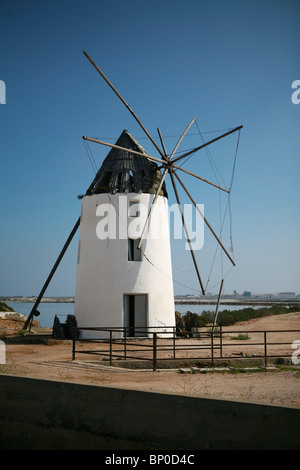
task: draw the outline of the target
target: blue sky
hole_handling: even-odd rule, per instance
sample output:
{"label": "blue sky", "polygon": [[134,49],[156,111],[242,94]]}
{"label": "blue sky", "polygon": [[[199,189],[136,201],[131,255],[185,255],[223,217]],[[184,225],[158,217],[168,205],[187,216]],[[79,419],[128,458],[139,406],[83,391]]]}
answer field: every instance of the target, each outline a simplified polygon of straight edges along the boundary
{"label": "blue sky", "polygon": [[[94,176],[81,136],[100,137],[113,143],[125,128],[155,157],[156,151],[134,119],[83,55],[85,49],[123,96],[154,138],[160,128],[169,151],[192,118],[197,120],[180,146],[181,151],[201,144],[198,127],[207,141],[227,129],[242,125],[231,200],[233,245],[236,267],[230,271],[223,259],[216,261],[214,278],[209,275],[215,248],[209,233],[205,234],[204,248],[196,254],[205,285],[209,278],[208,291],[215,292],[214,287],[225,274],[225,293],[249,291],[256,292],[299,291],[300,256],[299,188],[300,106],[292,103],[292,82],[300,78],[298,43],[300,8],[298,1],[240,1],[164,0],[92,1],[2,0],[1,5],[0,32],[1,43],[0,78],[6,85],[6,105],[0,105],[1,198],[0,295],[37,295],[49,273],[80,212],[80,202],[76,195],[84,193]],[[199,288],[190,256],[178,242],[172,242],[175,293],[199,293]],[[74,295],[78,234],[74,239],[45,295]],[[220,219],[219,192],[185,174],[183,179],[197,202],[204,204],[206,216],[218,232]],[[211,156],[228,184],[230,180],[237,139],[236,134],[210,146]],[[215,182],[205,151],[201,151],[187,162],[184,167]],[[108,152],[106,147],[89,144],[99,167]],[[229,246],[229,230],[222,237],[225,247]],[[170,204],[175,202],[169,179]],[[182,202],[187,202],[181,191]]]}

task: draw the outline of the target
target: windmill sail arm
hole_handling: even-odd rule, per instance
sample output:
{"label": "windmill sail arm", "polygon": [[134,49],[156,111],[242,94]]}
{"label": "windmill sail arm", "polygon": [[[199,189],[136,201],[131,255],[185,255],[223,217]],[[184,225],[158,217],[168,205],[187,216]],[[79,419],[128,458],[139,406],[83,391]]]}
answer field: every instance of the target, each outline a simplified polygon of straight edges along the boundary
{"label": "windmill sail arm", "polygon": [[119,146],[96,139],[87,137],[88,136],[83,136],[83,139],[86,140],[104,145],[109,147],[114,148],[140,156],[141,156],[148,159],[152,161],[158,162],[164,164],[165,164],[165,161],[162,160],[155,157],[153,157],[148,154],[139,152],[134,150]]}
{"label": "windmill sail arm", "polygon": [[187,127],[181,136],[176,145],[174,148],[174,149],[171,155],[170,156],[170,160],[172,159],[180,143],[187,132],[193,123],[194,123],[195,119],[194,117]]}
{"label": "windmill sail arm", "polygon": [[209,141],[180,156],[181,157],[178,157],[173,161],[174,163],[184,158],[201,149],[223,138],[243,128],[243,126],[241,125]]}
{"label": "windmill sail arm", "polygon": [[164,158],[164,155],[162,151],[158,146],[154,140],[144,126],[131,108],[128,104],[112,84],[91,58],[89,56],[86,52],[87,51],[83,51],[84,54],[95,68],[102,77],[118,97],[126,107],[133,116],[145,133],[151,141],[162,157]]}
{"label": "windmill sail arm", "polygon": [[201,277],[199,271],[195,257],[194,252],[192,248],[190,239],[188,231],[186,225],[178,193],[172,170],[171,169],[170,174],[172,183],[175,195],[180,212],[182,220],[183,225],[185,230],[187,240],[189,244],[191,254],[196,272],[200,284],[201,290],[203,295],[205,295],[205,291]]}
{"label": "windmill sail arm", "polygon": [[161,132],[159,128],[157,128],[158,133],[162,146],[164,154],[164,156],[166,160],[168,159],[166,150],[164,142],[162,136]]}
{"label": "windmill sail arm", "polygon": [[156,192],[155,196],[153,200],[143,229],[138,245],[138,249],[140,249],[145,232],[147,226],[149,222],[153,208],[156,202],[158,196],[161,190],[163,184],[168,172],[168,168],[166,168]]}
{"label": "windmill sail arm", "polygon": [[226,255],[234,266],[235,266],[235,262],[234,261],[227,251],[218,237],[207,220],[204,215],[199,208],[187,189],[184,184],[176,173],[175,171],[174,173],[173,173],[190,199],[193,204],[203,219],[205,223],[219,244]]}
{"label": "windmill sail arm", "polygon": [[203,181],[221,190],[226,192],[229,193],[230,191],[224,188],[201,177],[200,176],[185,169],[176,165],[172,164],[172,167],[182,171]]}

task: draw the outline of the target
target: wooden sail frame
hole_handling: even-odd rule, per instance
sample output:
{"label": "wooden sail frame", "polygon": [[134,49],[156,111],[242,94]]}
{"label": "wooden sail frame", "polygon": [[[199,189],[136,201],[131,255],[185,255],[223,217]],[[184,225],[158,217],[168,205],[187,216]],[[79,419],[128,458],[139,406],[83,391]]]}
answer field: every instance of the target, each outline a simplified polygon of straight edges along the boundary
{"label": "wooden sail frame", "polygon": [[[132,115],[159,153],[160,158],[155,157],[132,150],[130,152],[157,163],[161,164],[164,171],[162,178],[156,193],[146,221],[146,225],[150,220],[152,209],[157,199],[158,194],[168,173],[170,176],[176,199],[181,213],[182,221],[190,248],[191,254],[199,282],[203,296],[205,293],[204,288],[191,244],[184,218],[175,179],[176,178],[195,206],[199,212],[199,209],[197,205],[177,174],[178,169],[192,176],[225,192],[230,193],[227,189],[207,180],[202,177],[175,164],[176,163],[197,151],[237,131],[241,130],[244,126],[239,126],[187,152],[173,160],[174,155],[178,147],[186,133],[194,121],[194,119],[191,121],[181,136],[169,157],[165,148],[160,129],[157,129],[162,146],[162,150],[157,144],[135,113],[121,95],[91,58],[85,50],[83,53],[126,107]],[[80,225],[80,216],[74,226],[42,288],[30,313],[24,325],[24,329],[27,329],[31,324],[34,316],[40,315],[37,308],[63,257],[75,234]],[[234,266],[235,263],[201,212],[200,213],[203,217],[206,224],[213,234],[220,246]],[[111,144],[102,141],[84,136],[83,139],[122,150],[128,151],[128,149]],[[87,194],[93,189],[94,179],[86,193]],[[143,242],[141,238],[139,246]],[[146,231],[144,226],[143,234]],[[223,287],[223,279],[221,285]]]}

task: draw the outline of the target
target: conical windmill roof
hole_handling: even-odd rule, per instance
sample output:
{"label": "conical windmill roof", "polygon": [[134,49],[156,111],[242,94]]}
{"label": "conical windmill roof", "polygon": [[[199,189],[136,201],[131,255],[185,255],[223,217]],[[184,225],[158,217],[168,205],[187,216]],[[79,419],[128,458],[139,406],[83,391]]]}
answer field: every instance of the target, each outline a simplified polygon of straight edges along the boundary
{"label": "conical windmill roof", "polygon": [[[109,193],[114,194],[118,192],[123,193],[148,193],[152,194],[156,193],[162,175],[160,170],[155,162],[151,161],[147,158],[131,153],[130,149],[147,155],[143,148],[130,134],[127,130],[124,130],[115,144],[128,150],[128,151],[112,148],[105,159],[94,180],[95,184],[91,189],[91,193],[95,194],[100,193]],[[167,191],[164,183],[160,195],[167,197]]]}

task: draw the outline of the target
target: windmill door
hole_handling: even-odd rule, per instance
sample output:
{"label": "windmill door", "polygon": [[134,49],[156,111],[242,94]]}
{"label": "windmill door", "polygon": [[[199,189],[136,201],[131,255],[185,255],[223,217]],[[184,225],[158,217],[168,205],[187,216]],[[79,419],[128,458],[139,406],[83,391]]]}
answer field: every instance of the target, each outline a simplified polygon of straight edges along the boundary
{"label": "windmill door", "polygon": [[126,328],[126,336],[132,337],[134,336],[136,337],[147,336],[146,326],[147,326],[147,294],[127,295],[127,293],[124,297],[124,325]]}

